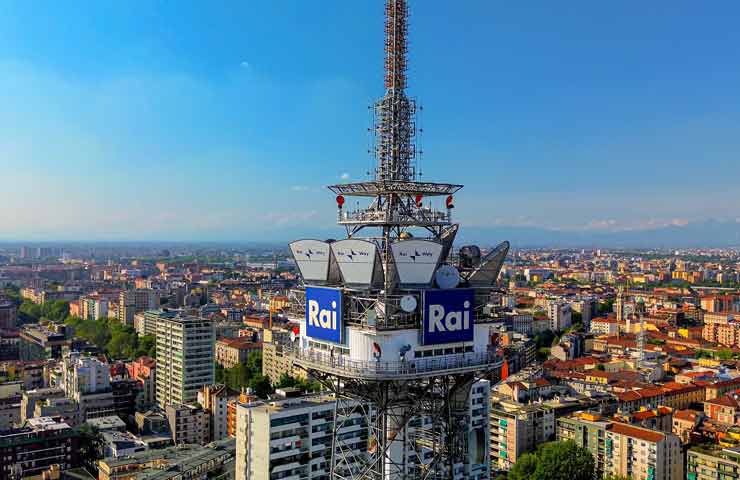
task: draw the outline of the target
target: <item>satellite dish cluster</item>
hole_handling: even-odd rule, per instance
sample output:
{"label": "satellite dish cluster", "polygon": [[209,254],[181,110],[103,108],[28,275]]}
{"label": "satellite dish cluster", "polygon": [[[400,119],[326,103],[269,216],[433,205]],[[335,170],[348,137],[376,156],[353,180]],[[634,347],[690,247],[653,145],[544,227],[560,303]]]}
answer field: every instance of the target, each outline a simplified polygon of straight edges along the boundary
{"label": "satellite dish cluster", "polygon": [[[461,286],[468,287],[489,287],[495,284],[509,249],[509,243],[504,241],[483,257],[479,247],[474,245],[462,246],[459,251],[457,266],[446,261],[450,248],[442,241],[418,239],[408,235],[390,245],[391,259],[389,271],[384,271],[380,248],[374,240],[359,239],[331,240],[324,241],[309,239],[295,241],[290,244],[290,250],[306,284],[343,286],[349,288],[363,289],[382,288],[388,275],[394,286],[400,289],[424,289],[428,288],[451,289]],[[412,311],[417,307],[406,300],[406,307]]]}

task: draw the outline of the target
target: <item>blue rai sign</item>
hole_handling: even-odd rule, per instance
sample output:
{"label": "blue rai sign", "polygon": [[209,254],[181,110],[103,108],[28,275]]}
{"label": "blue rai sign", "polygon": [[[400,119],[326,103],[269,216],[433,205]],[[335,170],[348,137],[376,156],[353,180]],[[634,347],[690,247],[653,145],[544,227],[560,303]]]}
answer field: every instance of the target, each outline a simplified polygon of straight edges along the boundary
{"label": "blue rai sign", "polygon": [[343,330],[342,317],[342,295],[341,291],[337,289],[318,287],[306,287],[306,332],[307,336],[317,339],[337,343],[341,343]]}
{"label": "blue rai sign", "polygon": [[474,300],[474,289],[451,289],[447,290],[424,290],[424,304],[422,328],[422,344],[427,345],[461,342],[474,340],[474,318],[473,314]]}

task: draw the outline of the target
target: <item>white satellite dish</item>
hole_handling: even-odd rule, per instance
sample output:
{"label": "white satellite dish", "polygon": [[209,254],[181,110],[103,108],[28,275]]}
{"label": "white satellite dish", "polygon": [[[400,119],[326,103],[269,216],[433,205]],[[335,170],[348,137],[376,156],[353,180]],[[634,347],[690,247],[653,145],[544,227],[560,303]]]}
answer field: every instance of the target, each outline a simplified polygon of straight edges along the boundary
{"label": "white satellite dish", "polygon": [[460,282],[460,275],[458,269],[451,265],[446,264],[440,266],[435,273],[435,280],[439,288],[444,289],[451,289],[456,287]]}
{"label": "white satellite dish", "polygon": [[400,306],[403,311],[409,313],[415,311],[417,306],[417,302],[416,298],[412,295],[404,295],[400,301]]}

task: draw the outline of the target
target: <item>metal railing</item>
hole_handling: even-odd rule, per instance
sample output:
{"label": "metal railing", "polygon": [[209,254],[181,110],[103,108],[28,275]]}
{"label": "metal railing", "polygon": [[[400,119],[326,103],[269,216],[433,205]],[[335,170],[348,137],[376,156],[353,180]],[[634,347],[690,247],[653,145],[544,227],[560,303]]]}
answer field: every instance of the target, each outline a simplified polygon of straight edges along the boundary
{"label": "metal railing", "polygon": [[442,374],[448,372],[495,368],[502,365],[502,359],[494,352],[478,352],[446,355],[434,358],[424,358],[405,361],[388,362],[384,361],[366,361],[352,360],[343,355],[332,355],[326,352],[309,349],[296,349],[289,354],[299,364],[328,372],[332,372],[349,377],[364,378],[396,378],[411,377],[435,373]]}
{"label": "metal railing", "polygon": [[343,224],[393,224],[416,225],[430,225],[449,224],[451,221],[451,212],[431,209],[427,208],[420,208],[409,214],[404,214],[396,212],[387,212],[383,210],[360,209],[349,211],[338,211],[338,223]]}

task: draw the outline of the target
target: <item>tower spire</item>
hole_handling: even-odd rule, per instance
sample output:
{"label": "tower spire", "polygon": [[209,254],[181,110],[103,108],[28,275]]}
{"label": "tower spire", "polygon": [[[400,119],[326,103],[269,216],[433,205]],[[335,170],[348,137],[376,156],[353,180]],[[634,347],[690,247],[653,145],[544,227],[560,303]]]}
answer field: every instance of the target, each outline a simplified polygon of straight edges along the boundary
{"label": "tower spire", "polygon": [[386,4],[385,19],[385,84],[386,90],[394,90],[397,92],[404,92],[406,85],[407,52],[408,16],[408,6],[406,0],[387,0]]}
{"label": "tower spire", "polygon": [[406,96],[405,90],[407,83],[407,62],[408,6],[406,0],[386,0],[385,19],[385,96],[375,103],[374,108],[375,155],[377,163],[374,179],[379,182],[412,181],[416,178],[414,161],[416,154],[415,147],[416,125],[415,120],[416,104]]}

